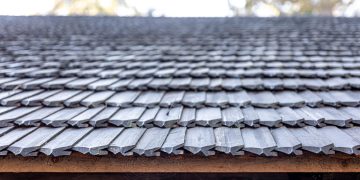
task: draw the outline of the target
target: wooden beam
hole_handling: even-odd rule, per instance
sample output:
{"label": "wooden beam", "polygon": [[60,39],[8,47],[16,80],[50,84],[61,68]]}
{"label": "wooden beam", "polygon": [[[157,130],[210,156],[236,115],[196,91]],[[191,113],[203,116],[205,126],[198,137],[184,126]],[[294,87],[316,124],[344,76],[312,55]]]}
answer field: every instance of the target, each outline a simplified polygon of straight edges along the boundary
{"label": "wooden beam", "polygon": [[209,157],[194,155],[163,156],[159,157],[127,157],[110,155],[106,156],[93,156],[78,154],[74,154],[69,156],[55,158],[42,155],[37,157],[22,157],[10,155],[6,156],[0,158],[0,172],[93,172],[213,172],[211,173],[220,172],[360,172],[360,157],[341,154],[331,155],[325,155],[307,154],[300,156],[263,157],[246,155],[244,156],[234,156],[219,154]]}

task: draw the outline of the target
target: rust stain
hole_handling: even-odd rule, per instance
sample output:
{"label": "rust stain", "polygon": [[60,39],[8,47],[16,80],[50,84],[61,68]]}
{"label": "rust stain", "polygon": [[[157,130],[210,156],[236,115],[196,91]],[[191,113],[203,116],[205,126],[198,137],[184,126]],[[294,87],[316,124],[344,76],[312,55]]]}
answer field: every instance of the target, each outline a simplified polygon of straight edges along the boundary
{"label": "rust stain", "polygon": [[154,157],[127,157],[110,155],[101,157],[97,156],[84,155],[76,153],[70,156],[60,157],[50,157],[43,155],[36,157],[20,157],[11,155],[0,158],[0,172],[360,172],[360,158],[357,156],[353,156],[342,154],[330,155],[323,155],[307,154],[299,156],[262,157],[249,155],[243,156],[232,156],[220,154],[210,157],[205,157],[197,155],[168,156]]}

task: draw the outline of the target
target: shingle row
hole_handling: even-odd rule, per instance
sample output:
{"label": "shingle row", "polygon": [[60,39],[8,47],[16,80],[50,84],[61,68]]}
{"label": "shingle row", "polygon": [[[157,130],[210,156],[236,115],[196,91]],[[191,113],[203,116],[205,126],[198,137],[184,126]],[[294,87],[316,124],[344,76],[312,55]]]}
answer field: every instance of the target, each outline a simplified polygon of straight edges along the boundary
{"label": "shingle row", "polygon": [[[136,53],[136,51],[128,50],[117,56],[113,55],[107,51],[103,51],[104,55],[89,56],[92,51],[72,51],[71,53],[75,54],[81,58],[85,58],[78,61],[74,58],[70,59],[68,54],[70,50],[64,51],[55,51],[56,56],[50,55],[51,51],[43,50],[39,52],[35,51],[29,51],[35,55],[24,55],[22,50],[17,50],[12,52],[18,57],[13,57],[13,60],[4,59],[0,63],[0,68],[4,69],[8,68],[12,69],[31,68],[37,67],[43,69],[59,68],[64,69],[82,69],[82,70],[99,68],[104,69],[143,69],[158,68],[158,70],[169,68],[204,68],[237,69],[241,68],[246,69],[287,69],[301,70],[312,69],[356,69],[360,68],[360,57],[354,56],[343,58],[345,57],[317,56],[297,56],[293,57],[283,56],[273,56],[263,57],[257,60],[252,60],[256,55],[250,56],[251,52],[246,56],[228,56],[224,55],[216,56],[211,56],[211,52],[206,51],[206,55],[200,56],[181,55],[173,56],[161,55],[161,57],[152,56],[149,52],[144,52],[144,55],[134,55],[130,56],[131,53]],[[190,54],[195,54],[199,52],[191,50],[186,53]],[[156,46],[155,50],[161,51],[161,46]],[[263,51],[265,55],[268,51]],[[218,62],[213,60],[218,58]],[[238,53],[242,51],[234,51]],[[44,59],[40,58],[44,55]],[[63,56],[58,55],[63,53]],[[294,61],[289,61],[290,58]]]}
{"label": "shingle row", "polygon": [[327,79],[307,78],[192,78],[190,77],[180,78],[107,78],[103,79],[99,78],[78,78],[74,77],[60,78],[18,78],[4,77],[0,79],[0,88],[4,90],[23,89],[27,90],[44,89],[64,89],[87,90],[128,90],[165,90],[226,90],[230,91],[243,89],[254,90],[325,90],[348,89],[360,89],[360,78],[331,78]]}
{"label": "shingle row", "polygon": [[257,127],[261,126],[276,127],[281,127],[282,125],[293,126],[300,126],[309,125],[322,127],[326,125],[335,125],[341,127],[351,127],[354,125],[360,125],[360,107],[347,107],[335,108],[331,107],[309,108],[311,107],[295,108],[284,107],[278,108],[257,108],[249,107],[241,108],[237,107],[221,108],[212,107],[196,108],[189,108],[181,106],[168,108],[164,108],[157,106],[151,108],[139,107],[129,107],[125,108],[115,107],[107,107],[101,106],[94,108],[78,107],[74,108],[52,107],[45,107],[37,106],[35,107],[0,107],[0,126],[3,127],[16,125],[27,126],[40,126],[41,124],[54,127],[68,126],[81,127],[86,127],[90,126],[101,127],[109,125],[115,126],[128,127],[138,126],[141,127],[168,127],[183,126],[188,127],[201,126],[220,127],[218,126],[237,127],[242,127],[246,126]]}
{"label": "shingle row", "polygon": [[27,156],[37,156],[40,152],[50,156],[60,156],[69,155],[74,151],[85,154],[96,155],[105,155],[111,152],[115,154],[127,156],[135,154],[146,156],[159,156],[161,152],[169,154],[180,154],[187,153],[209,155],[213,155],[216,153],[224,153],[234,155],[243,155],[244,151],[259,155],[272,156],[276,156],[278,152],[287,154],[301,155],[303,150],[315,153],[334,154],[335,151],[348,154],[360,154],[360,127],[342,129],[332,126],[317,128],[310,126],[306,126],[301,128],[288,128],[284,127],[272,129],[266,127],[241,129],[224,127],[214,128],[199,127],[189,128],[184,127],[170,128],[126,128],[118,127],[96,128],[67,128],[63,127],[55,128],[45,127],[19,128],[0,128],[0,155],[5,155],[10,152],[16,155]]}
{"label": "shingle row", "polygon": [[[192,77],[196,78],[205,77],[214,77],[212,78],[227,77],[231,78],[238,77],[264,77],[291,78],[295,77],[310,78],[315,77],[320,78],[343,77],[360,77],[360,74],[358,68],[350,69],[339,68],[329,69],[318,69],[306,68],[302,69],[288,68],[268,68],[264,69],[258,68],[252,68],[248,69],[240,68],[228,68],[216,67],[212,68],[202,67],[191,68],[187,67],[177,68],[172,68],[174,67],[159,69],[161,68],[136,68],[126,69],[113,67],[113,69],[107,69],[99,67],[95,67],[90,69],[78,68],[68,68],[64,69],[54,68],[46,68],[30,67],[28,68],[6,68],[0,69],[0,76],[13,77],[42,78],[40,77],[56,77],[60,76],[65,77],[96,77],[107,78],[111,77],[128,78],[135,78],[154,77],[158,78],[171,77]],[[87,63],[86,61],[81,63]]]}
{"label": "shingle row", "polygon": [[40,106],[55,107],[59,106],[72,107],[96,107],[105,105],[109,107],[153,107],[157,106],[166,107],[182,106],[191,107],[243,107],[250,106],[266,108],[285,107],[302,107],[306,106],[313,107],[329,106],[336,107],[355,107],[360,105],[360,91],[351,90],[315,91],[249,91],[206,91],[154,91],[150,90],[138,91],[113,91],[65,90],[32,90],[24,91],[17,89],[0,92],[0,104],[3,106]]}

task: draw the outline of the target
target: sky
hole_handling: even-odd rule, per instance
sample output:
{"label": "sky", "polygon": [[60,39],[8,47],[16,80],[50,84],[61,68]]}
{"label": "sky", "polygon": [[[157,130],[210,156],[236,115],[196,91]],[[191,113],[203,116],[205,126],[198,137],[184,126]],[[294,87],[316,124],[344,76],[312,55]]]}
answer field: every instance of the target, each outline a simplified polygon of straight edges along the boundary
{"label": "sky", "polygon": [[[153,15],[156,16],[181,17],[223,17],[232,16],[233,12],[229,9],[228,0],[127,0],[128,5],[131,7],[135,7],[140,13],[146,14],[151,8],[153,11]],[[0,0],[0,15],[46,15],[54,7],[56,0]],[[355,2],[352,6],[339,8],[333,11],[333,14],[337,16],[351,16],[360,15],[360,0],[354,0]],[[265,17],[270,16],[276,16],[280,13],[271,7],[265,4],[260,4],[253,8],[255,16],[261,16]],[[134,12],[128,9],[119,9],[117,15],[122,16],[130,16],[134,14]],[[230,2],[238,7],[244,7],[247,1],[243,0],[230,0]],[[67,15],[67,10],[59,12],[58,15]],[[101,3],[106,3],[112,0],[101,0]]]}

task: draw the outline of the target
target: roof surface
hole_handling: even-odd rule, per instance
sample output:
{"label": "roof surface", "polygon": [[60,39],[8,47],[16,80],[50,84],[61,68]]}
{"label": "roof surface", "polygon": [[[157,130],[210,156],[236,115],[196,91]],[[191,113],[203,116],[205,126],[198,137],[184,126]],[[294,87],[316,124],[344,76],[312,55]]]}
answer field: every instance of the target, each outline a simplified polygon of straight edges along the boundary
{"label": "roof surface", "polygon": [[0,17],[0,155],[12,154],[24,156],[35,156],[42,154],[53,156],[70,155],[73,151],[94,155],[105,155],[111,153],[127,156],[131,155],[158,156],[162,154],[192,154],[215,155],[221,153],[232,155],[242,155],[246,153],[268,156],[275,156],[279,154],[301,155],[303,151],[326,154],[343,153],[360,155],[360,19],[349,18],[138,18],[94,17]]}

